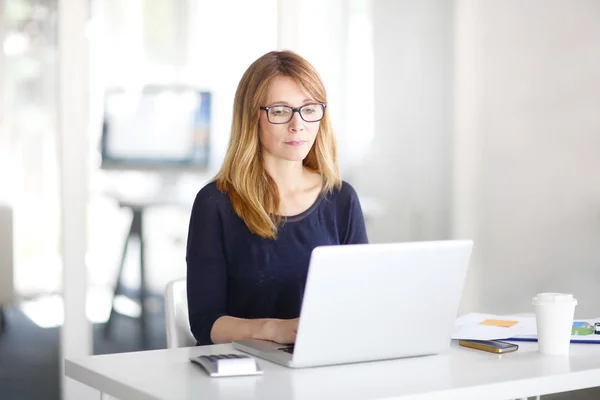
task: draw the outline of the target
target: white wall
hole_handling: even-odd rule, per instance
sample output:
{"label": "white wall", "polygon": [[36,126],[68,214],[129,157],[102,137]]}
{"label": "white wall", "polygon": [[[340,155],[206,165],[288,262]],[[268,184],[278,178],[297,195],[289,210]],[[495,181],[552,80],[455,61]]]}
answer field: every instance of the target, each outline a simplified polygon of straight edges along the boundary
{"label": "white wall", "polygon": [[455,235],[475,237],[476,251],[463,310],[478,309],[498,313],[529,310],[532,296],[539,291],[572,291],[579,300],[577,316],[598,316],[600,266],[600,1],[521,0],[458,0],[456,11],[457,79],[455,193]]}
{"label": "white wall", "polygon": [[370,240],[374,242],[440,239],[448,238],[450,234],[452,99],[452,25],[453,7],[452,2],[441,0],[378,0],[373,2],[373,22],[375,97],[375,130],[371,151],[356,175],[358,190],[382,201],[387,216],[372,221],[369,227]]}
{"label": "white wall", "polygon": [[527,311],[533,294],[547,290],[574,292],[580,301],[577,316],[596,315],[600,274],[600,154],[600,1],[588,0],[568,4],[560,0],[505,1],[447,0],[409,1],[378,0],[373,2],[375,93],[375,131],[373,148],[357,177],[358,191],[384,200],[387,215],[370,223],[371,241],[428,240],[452,237],[475,239],[475,249],[461,311],[482,310],[493,312]]}

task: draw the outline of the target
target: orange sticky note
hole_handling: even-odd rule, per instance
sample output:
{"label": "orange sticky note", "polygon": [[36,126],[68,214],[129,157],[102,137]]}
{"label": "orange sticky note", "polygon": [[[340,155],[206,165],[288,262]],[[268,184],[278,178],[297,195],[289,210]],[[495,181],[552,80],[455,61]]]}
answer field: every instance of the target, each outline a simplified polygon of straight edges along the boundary
{"label": "orange sticky note", "polygon": [[493,326],[507,328],[511,327],[517,324],[518,322],[519,321],[502,320],[492,319],[488,319],[478,323],[481,325]]}

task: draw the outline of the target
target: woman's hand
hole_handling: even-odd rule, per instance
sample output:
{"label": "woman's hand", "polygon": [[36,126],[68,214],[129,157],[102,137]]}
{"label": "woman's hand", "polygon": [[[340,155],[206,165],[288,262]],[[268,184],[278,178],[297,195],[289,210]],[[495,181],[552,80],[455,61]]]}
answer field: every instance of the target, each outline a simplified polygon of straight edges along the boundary
{"label": "woman's hand", "polygon": [[211,340],[214,344],[229,343],[236,340],[252,339],[259,339],[271,341],[282,344],[291,344],[295,343],[298,326],[299,318],[291,319],[245,319],[228,316],[222,316],[215,321],[211,330]]}
{"label": "woman's hand", "polygon": [[282,344],[293,344],[296,340],[299,318],[293,319],[270,319],[266,320],[257,338],[259,339],[268,340]]}

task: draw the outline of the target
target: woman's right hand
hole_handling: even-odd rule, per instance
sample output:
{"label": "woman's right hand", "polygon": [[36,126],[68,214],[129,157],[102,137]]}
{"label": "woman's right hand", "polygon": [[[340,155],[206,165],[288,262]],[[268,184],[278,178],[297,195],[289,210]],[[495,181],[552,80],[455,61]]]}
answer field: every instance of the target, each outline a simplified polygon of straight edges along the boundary
{"label": "woman's right hand", "polygon": [[259,333],[258,339],[269,340],[281,344],[291,344],[295,343],[299,320],[299,317],[294,319],[270,319],[266,320],[263,326],[262,332]]}

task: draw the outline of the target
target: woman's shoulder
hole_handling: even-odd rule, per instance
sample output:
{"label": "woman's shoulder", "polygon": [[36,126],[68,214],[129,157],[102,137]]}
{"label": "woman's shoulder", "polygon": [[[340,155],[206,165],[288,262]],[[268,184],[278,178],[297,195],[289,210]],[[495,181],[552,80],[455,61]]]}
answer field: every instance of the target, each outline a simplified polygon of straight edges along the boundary
{"label": "woman's shoulder", "polygon": [[229,199],[227,194],[219,189],[217,185],[216,181],[211,181],[204,186],[197,194],[195,199],[194,206],[200,206],[205,207],[210,209],[219,208],[225,206],[229,204]]}
{"label": "woman's shoulder", "polygon": [[361,204],[356,191],[352,185],[346,181],[342,181],[341,186],[335,188],[330,192],[324,196],[326,200],[324,207],[329,208],[333,207],[333,209],[342,210],[349,210],[353,208],[358,204]]}
{"label": "woman's shoulder", "polygon": [[332,194],[332,198],[334,198],[338,201],[343,202],[350,202],[357,199],[358,196],[354,188],[351,184],[346,181],[342,181],[342,183],[340,187],[333,190]]}

